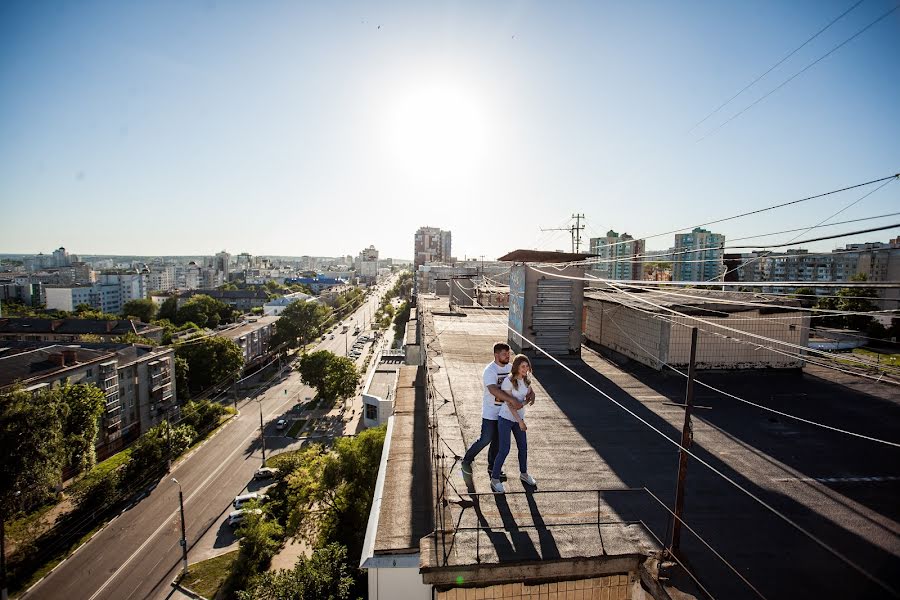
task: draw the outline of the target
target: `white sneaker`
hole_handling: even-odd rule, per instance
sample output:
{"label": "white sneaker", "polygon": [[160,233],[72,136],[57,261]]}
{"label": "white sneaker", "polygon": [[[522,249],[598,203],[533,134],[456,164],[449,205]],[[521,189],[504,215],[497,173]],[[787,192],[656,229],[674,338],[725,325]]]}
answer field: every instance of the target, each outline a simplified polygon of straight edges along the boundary
{"label": "white sneaker", "polygon": [[537,484],[535,479],[527,473],[520,473],[520,479],[529,486],[536,487]]}
{"label": "white sneaker", "polygon": [[491,479],[491,488],[494,493],[505,494],[505,489],[502,482],[498,479]]}

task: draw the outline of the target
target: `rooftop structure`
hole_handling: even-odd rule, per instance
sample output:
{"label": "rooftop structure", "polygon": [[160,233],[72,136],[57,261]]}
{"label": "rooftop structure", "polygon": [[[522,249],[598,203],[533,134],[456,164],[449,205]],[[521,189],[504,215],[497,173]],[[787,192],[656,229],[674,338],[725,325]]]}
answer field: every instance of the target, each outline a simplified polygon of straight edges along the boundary
{"label": "rooftop structure", "polygon": [[0,340],[17,341],[38,341],[75,342],[83,335],[95,335],[106,341],[112,341],[116,338],[131,333],[157,341],[161,341],[163,331],[161,327],[130,320],[54,319],[25,318],[5,317],[0,319]]}
{"label": "rooftop structure", "polygon": [[[705,383],[768,408],[808,419],[805,423],[777,415],[698,386],[691,451],[716,471],[692,458],[687,475],[684,520],[679,554],[685,566],[665,566],[667,578],[658,577],[660,552],[669,542],[679,440],[683,423],[684,381],[631,361],[626,371],[589,349],[561,364],[538,355],[534,357],[536,404],[528,409],[528,470],[539,482],[534,490],[517,481],[514,452],[505,465],[510,476],[505,496],[490,493],[484,452],[475,460],[473,479],[460,475],[459,458],[481,428],[481,371],[491,359],[491,344],[507,338],[508,318],[502,311],[462,307],[451,314],[447,299],[418,296],[419,341],[427,359],[414,385],[409,371],[401,371],[397,405],[403,390],[416,397],[408,430],[400,431],[396,414],[388,435],[362,566],[369,569],[371,598],[393,598],[550,597],[551,589],[628,598],[702,596],[701,583],[714,598],[758,598],[748,582],[767,598],[821,597],[862,598],[897,594],[896,584],[886,574],[900,570],[897,449],[812,425],[808,421],[828,423],[884,440],[894,439],[900,427],[900,401],[895,388],[807,364],[801,372],[707,372],[698,377]],[[417,545],[410,532],[416,510],[430,509],[432,521]],[[418,457],[432,467],[429,475],[418,474],[418,487],[412,465]],[[432,496],[415,497],[428,487]]]}

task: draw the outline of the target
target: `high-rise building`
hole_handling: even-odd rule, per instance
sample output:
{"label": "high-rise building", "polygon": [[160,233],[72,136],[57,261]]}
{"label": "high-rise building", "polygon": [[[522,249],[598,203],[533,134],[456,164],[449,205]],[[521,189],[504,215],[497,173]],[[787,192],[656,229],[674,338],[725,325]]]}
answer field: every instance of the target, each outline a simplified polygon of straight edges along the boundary
{"label": "high-rise building", "polygon": [[690,233],[676,235],[673,253],[672,281],[714,281],[720,278],[724,272],[724,247],[725,236],[697,227]]}
{"label": "high-rise building", "polygon": [[451,236],[451,232],[432,227],[419,227],[415,235],[414,242],[414,269],[426,263],[452,262]]}
{"label": "high-rise building", "polygon": [[53,251],[53,262],[52,266],[59,267],[70,266],[69,257],[68,253],[64,247],[60,247],[59,249]]}
{"label": "high-rise building", "polygon": [[642,279],[643,258],[645,253],[645,240],[636,240],[626,232],[621,235],[610,229],[605,237],[590,238],[590,253],[598,256],[590,260],[594,261],[591,270],[593,275],[605,279],[628,280],[638,280]]}
{"label": "high-rise building", "polygon": [[226,282],[228,282],[230,270],[230,261],[231,255],[224,250],[215,255],[213,262],[213,271],[222,273],[221,279]]}

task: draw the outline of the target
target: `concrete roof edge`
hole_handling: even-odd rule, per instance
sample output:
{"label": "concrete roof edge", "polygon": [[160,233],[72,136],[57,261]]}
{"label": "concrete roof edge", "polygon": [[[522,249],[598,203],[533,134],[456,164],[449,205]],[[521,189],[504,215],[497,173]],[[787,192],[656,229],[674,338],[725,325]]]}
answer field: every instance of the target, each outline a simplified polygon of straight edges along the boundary
{"label": "concrete roof edge", "polygon": [[367,568],[366,563],[374,557],[374,548],[377,535],[383,493],[394,423],[394,416],[388,418],[386,435],[380,460],[378,474],[366,530],[359,568]]}

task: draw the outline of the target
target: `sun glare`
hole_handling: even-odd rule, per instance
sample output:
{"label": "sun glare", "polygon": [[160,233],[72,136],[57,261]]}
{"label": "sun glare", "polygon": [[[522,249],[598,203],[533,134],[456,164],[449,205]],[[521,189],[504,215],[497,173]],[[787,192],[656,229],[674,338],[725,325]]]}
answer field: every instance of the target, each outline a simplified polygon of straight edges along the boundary
{"label": "sun glare", "polygon": [[433,84],[409,90],[395,102],[388,132],[389,149],[394,163],[407,173],[430,178],[450,177],[471,171],[481,164],[487,153],[486,117],[484,107],[474,95],[461,88],[444,84]]}

